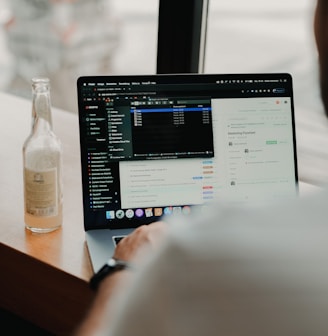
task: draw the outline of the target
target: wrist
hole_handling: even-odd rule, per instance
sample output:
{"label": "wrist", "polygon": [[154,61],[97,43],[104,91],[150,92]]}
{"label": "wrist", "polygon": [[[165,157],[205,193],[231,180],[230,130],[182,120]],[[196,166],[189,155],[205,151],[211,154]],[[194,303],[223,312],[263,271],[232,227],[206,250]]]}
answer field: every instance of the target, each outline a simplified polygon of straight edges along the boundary
{"label": "wrist", "polygon": [[91,277],[90,282],[90,286],[93,290],[97,290],[100,284],[101,283],[102,283],[105,278],[107,278],[113,274],[120,272],[124,270],[130,270],[134,268],[132,264],[126,261],[114,258],[110,258],[104,266]]}

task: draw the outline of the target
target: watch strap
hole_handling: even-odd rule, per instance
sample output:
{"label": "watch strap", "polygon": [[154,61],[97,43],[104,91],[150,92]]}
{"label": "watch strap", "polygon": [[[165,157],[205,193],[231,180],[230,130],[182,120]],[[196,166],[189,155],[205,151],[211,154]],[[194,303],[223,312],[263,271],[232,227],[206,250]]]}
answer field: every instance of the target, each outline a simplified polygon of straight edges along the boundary
{"label": "watch strap", "polygon": [[97,290],[102,280],[108,276],[118,271],[130,268],[132,268],[130,263],[127,262],[122,260],[112,258],[111,257],[105,265],[104,265],[91,277],[90,282],[90,286],[93,290]]}

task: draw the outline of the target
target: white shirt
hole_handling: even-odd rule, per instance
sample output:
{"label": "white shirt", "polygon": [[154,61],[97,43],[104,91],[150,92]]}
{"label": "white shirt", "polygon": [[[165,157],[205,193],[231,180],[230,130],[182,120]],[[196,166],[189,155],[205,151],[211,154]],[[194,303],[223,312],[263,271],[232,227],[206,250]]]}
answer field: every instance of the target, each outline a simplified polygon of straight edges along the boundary
{"label": "white shirt", "polygon": [[161,336],[165,335],[176,336],[295,336],[328,336],[328,193],[324,192],[317,195],[269,207],[248,207],[240,208],[225,206],[214,206],[212,210],[188,223],[180,220],[172,225],[171,233],[164,247],[145,266],[139,273],[133,286],[124,296],[115,316],[103,334],[119,336]]}

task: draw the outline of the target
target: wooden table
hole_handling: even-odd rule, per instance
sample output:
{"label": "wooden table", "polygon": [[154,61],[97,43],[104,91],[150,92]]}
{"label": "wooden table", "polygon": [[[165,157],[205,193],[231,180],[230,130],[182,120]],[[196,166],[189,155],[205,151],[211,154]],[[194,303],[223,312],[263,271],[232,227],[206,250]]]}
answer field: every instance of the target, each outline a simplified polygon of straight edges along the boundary
{"label": "wooden table", "polygon": [[64,220],[62,228],[54,232],[46,234],[33,234],[24,228],[22,144],[30,132],[31,122],[31,101],[0,93],[0,108],[2,119],[0,126],[0,153],[1,157],[0,174],[0,265],[1,272],[0,281],[0,307],[8,310],[57,335],[69,334],[75,327],[85,313],[86,309],[92,298],[93,294],[88,287],[88,281],[92,273],[83,230],[82,197],[80,166],[78,118],[74,114],[53,108],[53,120],[54,130],[63,143],[64,158]]}

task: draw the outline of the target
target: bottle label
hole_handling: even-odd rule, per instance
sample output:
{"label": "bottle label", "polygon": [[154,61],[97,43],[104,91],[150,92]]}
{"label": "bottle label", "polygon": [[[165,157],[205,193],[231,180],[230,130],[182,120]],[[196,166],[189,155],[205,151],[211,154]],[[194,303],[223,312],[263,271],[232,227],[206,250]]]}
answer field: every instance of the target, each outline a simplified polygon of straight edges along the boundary
{"label": "bottle label", "polygon": [[58,214],[58,198],[57,175],[57,170],[56,168],[45,171],[39,172],[30,170],[25,167],[25,200],[26,212],[29,214],[40,217],[55,216]]}

